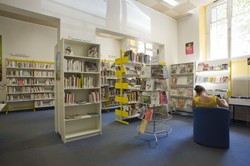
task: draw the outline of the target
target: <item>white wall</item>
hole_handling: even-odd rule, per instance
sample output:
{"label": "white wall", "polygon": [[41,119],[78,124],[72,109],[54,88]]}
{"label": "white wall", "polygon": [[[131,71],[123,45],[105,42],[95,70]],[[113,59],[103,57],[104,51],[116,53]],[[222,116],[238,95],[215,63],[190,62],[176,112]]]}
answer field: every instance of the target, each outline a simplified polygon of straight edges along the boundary
{"label": "white wall", "polygon": [[[54,61],[54,47],[57,42],[57,29],[49,27],[15,20],[4,17],[0,17],[0,33],[2,36],[2,43],[3,73],[3,81],[7,81],[4,79],[6,74],[5,65],[5,58],[7,57],[23,59],[49,61]],[[11,55],[12,53],[19,54],[24,54],[29,57],[12,57]],[[0,95],[0,100],[5,100],[5,95]],[[1,94],[5,94],[5,91],[0,91]]]}
{"label": "white wall", "polygon": [[112,39],[101,37],[96,36],[96,42],[100,44],[101,46],[101,59],[112,60],[113,60],[120,57],[120,48],[121,48],[120,44],[120,40]]}
{"label": "white wall", "polygon": [[109,0],[105,1],[101,0],[76,0],[72,1],[68,0],[38,0],[34,1],[26,0],[22,0],[21,4],[19,0],[0,0],[0,3],[46,15],[56,17],[61,20],[60,35],[66,38],[71,37],[91,41],[95,41],[95,34],[96,28],[99,28],[120,33],[155,42],[165,45],[165,56],[160,59],[166,59],[168,64],[169,64],[176,60],[177,56],[177,25],[176,21],[133,0]]}
{"label": "white wall", "polygon": [[[199,61],[199,29],[198,8],[194,10],[193,9],[193,14],[184,18],[183,19],[178,21],[178,57],[176,62],[174,63],[179,63],[192,62]],[[195,53],[186,55],[185,52],[185,44],[189,42],[194,42],[194,52]]]}

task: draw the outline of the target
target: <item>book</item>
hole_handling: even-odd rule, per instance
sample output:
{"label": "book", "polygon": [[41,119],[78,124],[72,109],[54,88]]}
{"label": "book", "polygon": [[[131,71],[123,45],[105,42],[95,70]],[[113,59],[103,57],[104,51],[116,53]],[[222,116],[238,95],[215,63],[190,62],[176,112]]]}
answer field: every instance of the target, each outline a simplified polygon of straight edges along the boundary
{"label": "book", "polygon": [[209,70],[209,64],[204,63],[203,66],[203,71],[205,71]]}
{"label": "book", "polygon": [[178,88],[177,91],[177,95],[182,96],[186,96],[186,88]]}
{"label": "book", "polygon": [[145,66],[141,67],[141,78],[151,78],[151,70],[150,66]]}
{"label": "book", "polygon": [[144,133],[147,127],[147,125],[148,121],[146,119],[142,119],[139,129],[140,134],[141,133]]}
{"label": "book", "polygon": [[177,74],[177,65],[171,65],[171,74]]}
{"label": "book", "polygon": [[145,120],[149,121],[152,120],[153,114],[153,109],[148,108],[147,110],[146,108],[145,119]]}
{"label": "book", "polygon": [[155,66],[151,66],[151,74],[152,78],[163,78],[163,66],[161,65],[153,65]]}
{"label": "book", "polygon": [[185,72],[188,73],[192,73],[193,71],[193,64],[186,64]]}
{"label": "book", "polygon": [[151,95],[151,104],[160,104],[160,97],[159,93],[161,92],[152,92]]}
{"label": "book", "polygon": [[188,79],[188,77],[184,76],[180,76],[179,78],[178,76],[177,83],[179,85],[187,85],[188,81],[187,83]]}
{"label": "book", "polygon": [[172,87],[170,90],[170,94],[173,95],[177,95],[177,88],[176,87]]}
{"label": "book", "polygon": [[95,62],[85,61],[85,71],[88,72],[97,72],[98,70],[97,64]]}
{"label": "book", "polygon": [[193,95],[193,88],[187,88],[187,96],[192,97]]}
{"label": "book", "polygon": [[228,64],[222,64],[221,66],[221,70],[228,70]]}
{"label": "book", "polygon": [[199,63],[197,67],[197,71],[200,72],[198,71],[203,71],[203,63]]}
{"label": "book", "polygon": [[187,83],[188,85],[192,85],[193,83],[193,77],[192,76],[188,76],[187,79]]}
{"label": "book", "polygon": [[178,107],[183,108],[185,107],[185,99],[178,99]]}
{"label": "book", "polygon": [[147,79],[146,84],[145,90],[148,91],[153,91],[154,89],[154,80],[152,79]]}
{"label": "book", "polygon": [[167,95],[165,91],[161,91],[163,92],[160,92],[160,104],[168,104],[168,102]]}
{"label": "book", "polygon": [[170,79],[170,81],[172,85],[176,85],[177,83],[177,76],[171,76]]}
{"label": "book", "polygon": [[156,56],[152,56],[151,59],[151,65],[159,65],[159,56],[155,55]]}
{"label": "book", "polygon": [[154,85],[155,83],[155,90],[168,90],[167,80],[163,79],[156,79]]}
{"label": "book", "polygon": [[176,98],[172,98],[171,101],[173,107],[176,108],[178,103],[178,100]]}
{"label": "book", "polygon": [[125,73],[127,75],[137,75],[138,74],[135,68],[135,66],[131,65],[124,65]]}
{"label": "book", "polygon": [[186,99],[185,106],[186,107],[187,107],[191,108],[192,106],[192,100],[188,99],[187,101]]}
{"label": "book", "polygon": [[186,64],[183,64],[179,65],[179,73],[182,74],[186,73]]}

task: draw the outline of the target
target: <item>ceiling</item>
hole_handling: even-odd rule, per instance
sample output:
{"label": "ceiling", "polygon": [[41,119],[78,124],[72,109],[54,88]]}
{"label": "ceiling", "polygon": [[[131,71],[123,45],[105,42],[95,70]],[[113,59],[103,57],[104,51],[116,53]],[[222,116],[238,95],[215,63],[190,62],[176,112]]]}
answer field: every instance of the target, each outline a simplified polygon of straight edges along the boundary
{"label": "ceiling", "polygon": [[200,7],[209,3],[213,2],[215,0],[135,0],[153,9],[170,17],[177,20],[192,14],[192,10],[196,8]]}

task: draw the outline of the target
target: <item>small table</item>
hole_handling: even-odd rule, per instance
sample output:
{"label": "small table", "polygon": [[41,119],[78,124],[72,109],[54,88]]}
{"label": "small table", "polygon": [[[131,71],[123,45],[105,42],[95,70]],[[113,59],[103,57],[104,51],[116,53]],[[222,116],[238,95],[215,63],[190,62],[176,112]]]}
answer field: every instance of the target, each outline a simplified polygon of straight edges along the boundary
{"label": "small table", "polygon": [[[235,119],[235,107],[239,106],[243,107],[250,108],[250,99],[236,98],[229,98],[228,104],[229,102],[229,107],[233,109],[230,110],[232,110],[233,116],[232,120],[234,121]],[[250,114],[249,116],[249,123],[250,121]],[[247,124],[248,126],[248,122],[247,120]],[[247,117],[248,119],[248,116]]]}

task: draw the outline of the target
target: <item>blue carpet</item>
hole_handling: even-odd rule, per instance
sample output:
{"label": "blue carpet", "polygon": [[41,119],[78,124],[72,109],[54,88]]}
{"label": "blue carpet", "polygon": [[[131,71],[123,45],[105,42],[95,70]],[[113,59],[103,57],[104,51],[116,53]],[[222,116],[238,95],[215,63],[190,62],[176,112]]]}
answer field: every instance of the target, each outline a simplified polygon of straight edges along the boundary
{"label": "blue carpet", "polygon": [[152,136],[144,135],[139,135],[135,128],[140,124],[140,120],[135,119],[131,119],[129,125],[125,125],[115,121],[115,117],[114,112],[107,112],[103,113],[103,134],[98,136],[88,138],[64,144],[54,130],[54,110],[43,110],[34,112],[10,112],[8,115],[0,114],[0,166],[66,166],[70,165],[75,166],[135,166],[139,165],[144,166],[233,166],[250,166],[250,128],[234,125],[230,127],[230,149],[219,149],[202,146],[195,143],[192,138],[192,117],[186,117],[175,115],[167,124],[174,130],[167,137],[159,138],[159,146],[154,148],[155,143]]}

